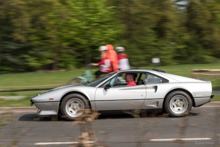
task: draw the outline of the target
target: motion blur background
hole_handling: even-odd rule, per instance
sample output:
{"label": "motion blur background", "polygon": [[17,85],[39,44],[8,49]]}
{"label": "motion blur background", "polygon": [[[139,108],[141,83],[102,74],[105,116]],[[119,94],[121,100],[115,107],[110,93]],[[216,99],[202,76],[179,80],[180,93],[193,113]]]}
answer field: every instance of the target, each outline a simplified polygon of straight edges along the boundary
{"label": "motion blur background", "polygon": [[[115,47],[120,45],[125,47],[125,51],[128,56],[132,66],[138,67],[151,65],[151,59],[158,56],[161,60],[161,65],[187,64],[198,63],[209,63],[219,61],[220,55],[220,0],[121,0],[32,0],[0,0],[0,73],[35,71],[44,69],[49,70],[56,70],[61,69],[70,70],[85,66],[86,62],[96,62],[100,60],[99,55],[98,47],[110,43]],[[92,60],[87,61],[88,57]]]}
{"label": "motion blur background", "polygon": [[[37,115],[35,106],[30,107],[30,98],[43,91],[24,91],[24,89],[37,88],[52,88],[66,84],[71,79],[78,76],[85,72],[86,64],[100,62],[99,46],[110,44],[125,47],[125,52],[129,57],[130,65],[134,68],[152,69],[152,58],[159,57],[161,62],[159,68],[169,73],[190,77],[192,69],[219,69],[220,65],[220,0],[0,0],[0,146],[32,146],[40,142],[77,141],[87,137],[88,133],[81,138],[84,123],[73,124],[61,118],[41,117]],[[98,138],[96,143],[103,143],[109,146],[162,146],[184,146],[207,145],[220,147],[220,115],[219,102],[212,102],[202,107],[193,109],[188,117],[175,118],[163,116],[159,113],[141,113],[137,111],[121,114],[103,114],[93,122],[85,123],[86,127],[92,126],[93,130],[86,130],[90,133],[94,133]],[[220,78],[208,78],[212,82],[213,90],[217,90],[212,101],[220,101]],[[151,138],[175,138],[170,142],[152,142]],[[178,139],[187,137],[196,139],[190,142]],[[4,90],[12,90],[9,92],[4,92]],[[13,90],[22,89],[18,92]],[[90,69],[94,73],[95,69]]]}

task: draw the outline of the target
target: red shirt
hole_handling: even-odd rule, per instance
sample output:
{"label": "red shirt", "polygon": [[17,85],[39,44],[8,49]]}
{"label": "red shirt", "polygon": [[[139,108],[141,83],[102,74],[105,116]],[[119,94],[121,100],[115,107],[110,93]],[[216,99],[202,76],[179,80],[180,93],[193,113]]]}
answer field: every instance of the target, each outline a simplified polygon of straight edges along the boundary
{"label": "red shirt", "polygon": [[108,73],[111,72],[112,69],[111,68],[110,60],[106,58],[102,58],[101,61],[102,62],[96,63],[101,66],[100,71]]}
{"label": "red shirt", "polygon": [[129,82],[128,81],[127,86],[135,86],[137,84],[133,81]]}
{"label": "red shirt", "polygon": [[118,55],[118,60],[125,59],[127,59],[129,57],[125,54],[122,53]]}
{"label": "red shirt", "polygon": [[118,64],[120,70],[125,70],[130,69],[130,67],[128,58],[129,57],[125,54],[122,53],[118,55],[118,62],[119,66]]}
{"label": "red shirt", "polygon": [[96,64],[100,65],[104,64],[104,62],[106,58],[102,58],[100,62]]}

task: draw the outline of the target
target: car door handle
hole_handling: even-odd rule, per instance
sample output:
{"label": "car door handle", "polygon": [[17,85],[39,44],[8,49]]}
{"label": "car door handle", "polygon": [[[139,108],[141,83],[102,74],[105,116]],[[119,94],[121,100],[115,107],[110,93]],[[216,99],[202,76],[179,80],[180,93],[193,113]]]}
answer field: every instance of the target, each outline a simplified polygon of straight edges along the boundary
{"label": "car door handle", "polygon": [[153,87],[155,90],[156,93],[157,91],[158,86],[157,88],[157,86],[153,86]]}

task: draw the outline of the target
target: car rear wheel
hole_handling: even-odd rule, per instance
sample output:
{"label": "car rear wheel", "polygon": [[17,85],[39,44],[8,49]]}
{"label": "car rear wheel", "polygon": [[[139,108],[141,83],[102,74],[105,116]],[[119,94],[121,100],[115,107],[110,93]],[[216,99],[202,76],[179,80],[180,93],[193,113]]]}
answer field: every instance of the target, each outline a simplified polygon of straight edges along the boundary
{"label": "car rear wheel", "polygon": [[192,107],[192,100],[188,94],[182,91],[175,91],[171,93],[167,96],[167,97],[165,101],[165,106],[164,104],[165,110],[166,112],[170,114],[170,116],[176,117],[180,117],[183,116],[188,115]]}
{"label": "car rear wheel", "polygon": [[85,99],[82,95],[76,94],[70,94],[66,96],[65,96],[61,103],[61,111],[62,115],[64,115],[67,120],[73,120],[78,117],[82,115],[85,111],[85,109],[89,109],[89,105],[87,99]]}

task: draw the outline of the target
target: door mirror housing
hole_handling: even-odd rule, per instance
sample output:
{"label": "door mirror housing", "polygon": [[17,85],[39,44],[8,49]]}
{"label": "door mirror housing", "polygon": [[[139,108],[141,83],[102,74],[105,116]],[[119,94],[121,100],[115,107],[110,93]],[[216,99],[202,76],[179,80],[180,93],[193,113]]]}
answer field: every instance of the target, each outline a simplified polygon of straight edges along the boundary
{"label": "door mirror housing", "polygon": [[112,85],[108,84],[106,85],[105,85],[104,89],[106,90],[112,87],[110,86]]}

